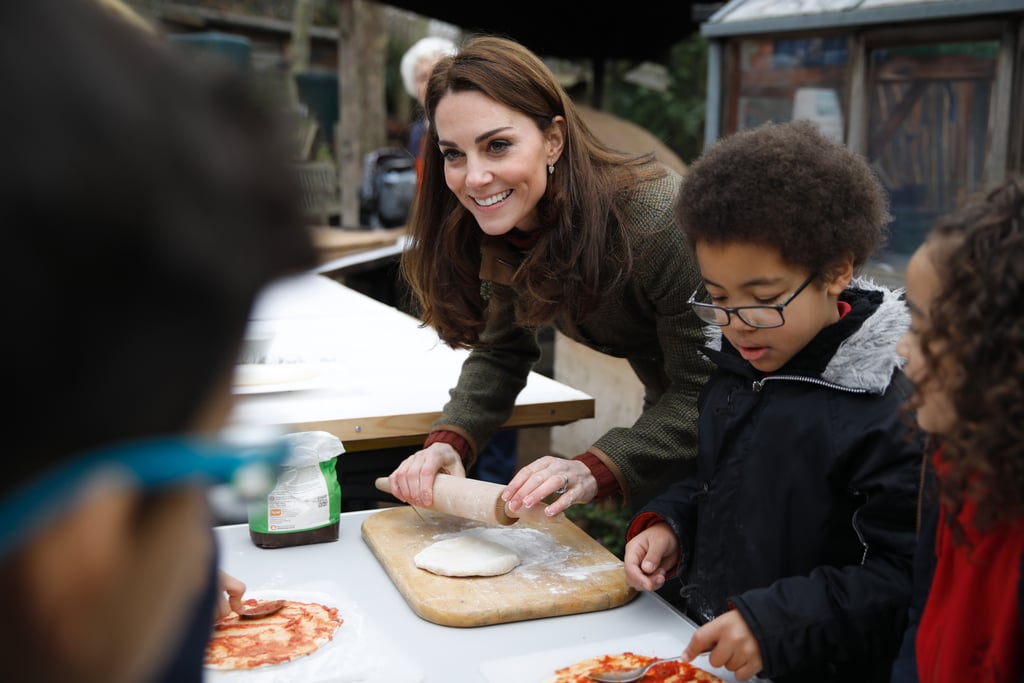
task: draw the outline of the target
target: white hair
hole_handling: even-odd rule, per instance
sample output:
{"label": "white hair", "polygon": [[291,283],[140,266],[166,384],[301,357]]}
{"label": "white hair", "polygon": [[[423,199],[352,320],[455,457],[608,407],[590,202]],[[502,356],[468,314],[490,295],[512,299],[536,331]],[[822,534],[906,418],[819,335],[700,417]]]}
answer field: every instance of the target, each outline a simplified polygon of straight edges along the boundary
{"label": "white hair", "polygon": [[427,36],[417,41],[404,53],[400,65],[400,71],[405,89],[411,97],[416,97],[415,73],[417,64],[423,59],[432,58],[439,58],[455,54],[457,50],[456,44],[447,38],[436,36]]}

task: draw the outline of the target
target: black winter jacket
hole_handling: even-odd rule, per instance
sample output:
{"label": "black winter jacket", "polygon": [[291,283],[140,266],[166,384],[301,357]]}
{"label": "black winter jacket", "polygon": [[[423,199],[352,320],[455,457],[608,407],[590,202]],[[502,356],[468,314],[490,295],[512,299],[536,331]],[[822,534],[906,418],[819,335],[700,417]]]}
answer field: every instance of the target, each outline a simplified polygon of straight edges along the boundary
{"label": "black winter jacket", "polygon": [[698,468],[696,475],[677,483],[642,509],[666,519],[681,542],[681,593],[687,614],[700,625],[735,606],[759,641],[766,676],[778,682],[886,681],[902,636],[910,594],[922,439],[902,416],[901,408],[910,391],[894,346],[910,320],[900,295],[859,279],[840,297],[853,307],[841,320],[823,330],[785,366],[766,378],[741,358],[716,328],[710,328],[711,342],[705,352],[718,366],[700,397]]}

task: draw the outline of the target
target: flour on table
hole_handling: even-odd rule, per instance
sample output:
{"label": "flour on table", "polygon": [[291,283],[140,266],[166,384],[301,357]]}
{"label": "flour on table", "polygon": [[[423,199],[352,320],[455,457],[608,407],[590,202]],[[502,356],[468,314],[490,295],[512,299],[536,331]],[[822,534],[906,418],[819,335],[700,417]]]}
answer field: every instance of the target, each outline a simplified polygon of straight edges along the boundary
{"label": "flour on table", "polygon": [[461,535],[436,542],[422,550],[413,558],[416,566],[438,575],[453,577],[482,576],[495,576],[507,573],[520,564],[519,556],[504,545],[469,535]]}

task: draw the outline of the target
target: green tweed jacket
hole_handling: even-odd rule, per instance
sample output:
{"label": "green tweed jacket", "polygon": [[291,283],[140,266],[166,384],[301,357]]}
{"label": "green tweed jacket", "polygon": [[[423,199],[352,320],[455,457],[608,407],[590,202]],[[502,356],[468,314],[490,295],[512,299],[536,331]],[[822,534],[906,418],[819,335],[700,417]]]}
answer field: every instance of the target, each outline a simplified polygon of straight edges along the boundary
{"label": "green tweed jacket", "polygon": [[[631,427],[613,427],[588,449],[609,469],[625,498],[659,484],[671,463],[696,458],[697,397],[712,368],[697,349],[705,342],[702,325],[686,302],[701,283],[700,272],[682,232],[673,217],[673,203],[682,177],[671,170],[667,176],[642,184],[628,208],[634,263],[630,278],[603,296],[595,309],[582,321],[556,320],[555,327],[565,335],[597,351],[627,360],[645,388],[644,412]],[[519,327],[513,319],[512,305],[491,298],[488,322],[481,340],[494,345],[473,350],[462,367],[460,377],[432,430],[453,431],[468,439],[475,452],[510,415],[514,403],[540,353],[535,332]],[[485,255],[481,277],[495,277]]]}

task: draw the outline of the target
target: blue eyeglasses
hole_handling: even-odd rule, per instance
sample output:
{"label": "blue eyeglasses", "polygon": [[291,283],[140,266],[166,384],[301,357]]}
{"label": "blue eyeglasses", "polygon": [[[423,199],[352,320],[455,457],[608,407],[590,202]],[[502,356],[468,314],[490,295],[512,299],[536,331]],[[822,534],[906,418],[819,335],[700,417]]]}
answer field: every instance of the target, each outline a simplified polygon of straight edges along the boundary
{"label": "blue eyeglasses", "polygon": [[156,489],[196,482],[210,485],[226,483],[240,499],[253,500],[266,495],[274,485],[277,469],[288,453],[287,443],[277,433],[271,438],[226,432],[221,439],[169,437],[119,444],[87,452],[72,460],[44,473],[0,499],[0,560],[43,527],[79,501],[88,490],[102,484],[138,489]]}
{"label": "blue eyeglasses", "polygon": [[717,326],[727,326],[731,321],[731,316],[735,315],[744,323],[751,327],[764,329],[768,329],[782,326],[785,322],[783,311],[818,275],[814,273],[801,284],[786,301],[780,304],[770,305],[756,305],[733,307],[727,307],[697,302],[695,297],[700,287],[695,290],[687,302],[702,321]]}

